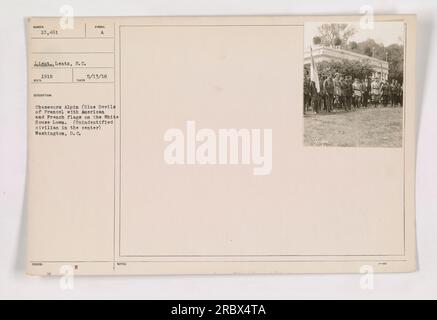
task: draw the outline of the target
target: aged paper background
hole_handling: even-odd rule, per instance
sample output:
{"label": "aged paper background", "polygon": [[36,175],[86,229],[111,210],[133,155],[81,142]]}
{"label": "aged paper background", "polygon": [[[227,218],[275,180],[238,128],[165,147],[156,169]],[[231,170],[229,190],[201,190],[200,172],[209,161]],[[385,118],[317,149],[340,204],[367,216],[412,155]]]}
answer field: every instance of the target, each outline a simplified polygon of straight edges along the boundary
{"label": "aged paper background", "polygon": [[[80,40],[77,44],[32,39],[32,25],[57,23],[57,19],[33,18],[29,20],[29,67],[35,55],[52,50],[113,52],[114,81],[103,84],[29,84],[30,92],[54,92],[43,103],[113,103],[118,106],[113,112],[120,117],[115,126],[108,126],[96,133],[64,138],[34,136],[29,129],[29,274],[58,274],[60,265],[76,264],[78,274],[219,273],[359,272],[362,265],[370,265],[382,272],[411,271],[415,269],[414,168],[415,132],[415,16],[384,16],[377,19],[406,22],[406,82],[404,116],[404,148],[314,148],[302,146],[302,95],[303,25],[305,21],[353,21],[356,17],[134,18],[82,18],[75,26],[104,24],[114,27],[113,37],[98,43]],[[270,176],[253,176],[248,166],[167,166],[162,159],[164,131],[170,128],[184,128],[186,120],[195,120],[199,128],[273,128],[273,170]],[[29,109],[34,106],[34,97],[29,95]]]}

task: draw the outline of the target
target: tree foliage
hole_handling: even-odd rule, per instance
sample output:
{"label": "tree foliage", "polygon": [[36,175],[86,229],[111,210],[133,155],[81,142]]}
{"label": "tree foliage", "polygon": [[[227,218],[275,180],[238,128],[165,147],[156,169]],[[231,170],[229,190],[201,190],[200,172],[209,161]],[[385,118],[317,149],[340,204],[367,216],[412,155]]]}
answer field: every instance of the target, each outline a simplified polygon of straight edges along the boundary
{"label": "tree foliage", "polygon": [[393,44],[387,47],[387,59],[389,66],[389,79],[394,79],[401,83],[403,83],[404,64],[404,47],[400,45],[396,44]]}
{"label": "tree foliage", "polygon": [[347,50],[372,57],[374,53],[374,57],[383,61],[387,60],[389,67],[389,80],[393,79],[397,80],[401,83],[403,82],[404,46],[399,44],[392,44],[386,47],[382,44],[377,43],[374,39],[369,39],[359,43],[349,42],[345,48]]}
{"label": "tree foliage", "polygon": [[339,24],[333,23],[331,24],[322,24],[318,29],[319,34],[317,35],[321,40],[321,44],[325,46],[331,47],[335,47],[342,46],[347,43],[350,37],[355,34],[355,29],[347,24]]}
{"label": "tree foliage", "polygon": [[373,69],[371,65],[367,62],[364,62],[352,60],[333,60],[329,61],[323,61],[317,64],[318,70],[322,76],[333,75],[337,72],[343,76],[352,76],[352,78],[357,78],[363,80],[364,78],[368,78],[372,75]]}
{"label": "tree foliage", "polygon": [[[313,39],[313,43],[329,47],[339,47],[343,49],[376,58],[388,62],[389,66],[389,82],[393,79],[397,80],[401,83],[403,82],[404,48],[402,44],[395,43],[385,47],[382,43],[378,43],[373,39],[368,39],[362,42],[350,41],[348,40],[357,32],[354,28],[347,24],[332,24],[322,24],[318,29],[318,34]],[[332,68],[340,68],[335,61],[333,62]],[[358,63],[348,62],[351,66]],[[366,66],[364,71],[366,71],[368,66]],[[359,67],[354,67],[353,71]]]}
{"label": "tree foliage", "polygon": [[321,38],[319,36],[315,36],[313,39],[313,43],[316,45],[320,45],[321,43]]}

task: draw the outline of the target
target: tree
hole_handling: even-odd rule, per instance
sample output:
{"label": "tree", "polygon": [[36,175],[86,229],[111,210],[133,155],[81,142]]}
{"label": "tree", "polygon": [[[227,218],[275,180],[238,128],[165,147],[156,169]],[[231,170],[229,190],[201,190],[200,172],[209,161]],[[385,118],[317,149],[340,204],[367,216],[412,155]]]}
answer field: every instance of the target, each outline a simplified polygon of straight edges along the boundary
{"label": "tree", "polygon": [[392,44],[386,47],[382,44],[378,43],[373,39],[369,39],[362,42],[356,44],[356,47],[352,45],[352,41],[348,46],[348,50],[371,57],[373,57],[373,52],[375,58],[385,61],[387,59],[389,66],[389,71],[388,76],[390,81],[393,79],[398,81],[402,83],[403,82],[404,46],[400,44]]}
{"label": "tree", "polygon": [[358,46],[357,42],[353,41],[351,41],[349,45],[350,50],[355,50],[359,47]]}
{"label": "tree", "polygon": [[367,61],[349,60],[333,60],[329,61],[323,61],[317,64],[319,72],[322,76],[326,76],[329,74],[334,75],[336,72],[344,76],[352,76],[352,78],[357,78],[362,80],[371,76],[373,72],[373,68]]}
{"label": "tree", "polygon": [[313,38],[313,44],[316,45],[320,45],[322,40],[321,39],[320,37],[316,36]]}
{"label": "tree", "polygon": [[[318,33],[313,39],[313,44],[321,44],[328,47],[340,47],[349,51],[376,58],[383,61],[387,60],[389,68],[388,75],[389,81],[396,80],[401,83],[403,82],[404,48],[402,44],[402,37],[399,38],[399,42],[386,46],[382,43],[377,42],[371,38],[361,42],[349,41],[350,38],[355,34],[356,30],[348,24],[322,24],[318,29]],[[350,75],[356,78],[362,79],[371,75],[373,70],[368,63],[353,61],[340,62],[338,61],[331,61],[327,62],[321,62],[319,68],[320,74],[334,73],[338,72],[344,75]]]}
{"label": "tree", "polygon": [[374,53],[375,58],[385,61],[386,57],[386,49],[383,44],[379,43],[378,43],[373,39],[367,39],[367,40],[357,43],[357,47],[354,49],[351,48],[351,51],[362,54],[372,57]]}
{"label": "tree", "polygon": [[368,47],[367,46],[364,50],[363,54],[364,54],[370,57],[373,55],[372,48]]}
{"label": "tree", "polygon": [[336,47],[341,46],[342,42],[342,41],[338,36],[335,40],[334,38],[334,44]]}
{"label": "tree", "polygon": [[346,44],[351,36],[355,34],[355,29],[347,24],[337,24],[333,23],[331,24],[322,24],[318,29],[319,34],[317,35],[321,40],[321,44],[325,46],[332,47],[340,46],[342,44]]}
{"label": "tree", "polygon": [[403,57],[404,53],[404,49],[403,45],[396,44],[392,44],[386,48],[387,56],[387,61],[389,65],[389,71],[388,75],[390,80],[396,80],[401,83],[403,83],[403,74],[404,70],[403,69],[404,61]]}

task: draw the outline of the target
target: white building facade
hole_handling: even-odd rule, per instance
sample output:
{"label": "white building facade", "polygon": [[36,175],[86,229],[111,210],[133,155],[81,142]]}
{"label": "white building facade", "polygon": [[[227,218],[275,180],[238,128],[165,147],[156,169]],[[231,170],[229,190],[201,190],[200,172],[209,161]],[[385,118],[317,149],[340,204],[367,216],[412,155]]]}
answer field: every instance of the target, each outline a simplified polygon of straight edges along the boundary
{"label": "white building facade", "polygon": [[[388,81],[388,75],[389,69],[388,62],[372,57],[365,55],[345,50],[321,46],[317,46],[312,49],[314,60],[316,64],[323,61],[340,60],[352,60],[357,61],[368,62],[372,66],[373,70],[372,78],[373,77],[381,78]],[[304,65],[309,65],[311,61],[310,49],[308,48],[304,53]]]}

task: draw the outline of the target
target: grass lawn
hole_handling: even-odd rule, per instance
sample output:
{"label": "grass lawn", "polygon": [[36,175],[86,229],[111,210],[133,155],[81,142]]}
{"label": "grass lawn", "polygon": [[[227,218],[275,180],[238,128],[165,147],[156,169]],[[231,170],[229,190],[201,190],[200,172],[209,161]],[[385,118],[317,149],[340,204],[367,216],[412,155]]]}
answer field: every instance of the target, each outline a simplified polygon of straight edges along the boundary
{"label": "grass lawn", "polygon": [[319,114],[309,114],[304,116],[304,141],[306,146],[329,146],[352,147],[402,147],[403,123],[403,108],[376,108],[360,109],[349,112],[343,112],[327,114],[323,113]]}

